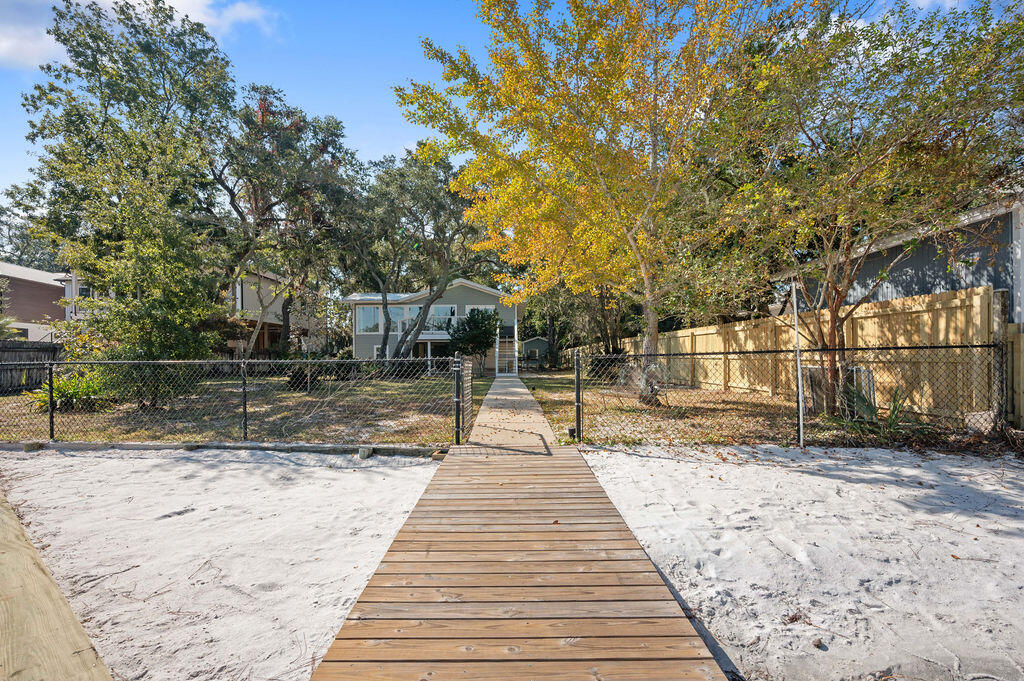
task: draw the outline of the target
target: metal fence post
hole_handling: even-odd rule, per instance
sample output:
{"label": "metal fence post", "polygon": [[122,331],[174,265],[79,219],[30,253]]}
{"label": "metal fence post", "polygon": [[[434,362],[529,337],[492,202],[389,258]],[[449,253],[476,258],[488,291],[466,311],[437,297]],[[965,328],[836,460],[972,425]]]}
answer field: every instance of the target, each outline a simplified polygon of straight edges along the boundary
{"label": "metal fence post", "polygon": [[798,445],[804,447],[804,392],[801,359],[801,345],[799,329],[799,312],[797,304],[797,285],[795,277],[791,284],[794,325],[795,359],[798,415],[797,413],[797,425]]}
{"label": "metal fence post", "polygon": [[53,362],[47,362],[48,390],[48,410],[49,432],[49,438],[51,441],[55,439],[55,420],[54,397],[54,383]]}
{"label": "metal fence post", "polygon": [[462,373],[462,365],[461,354],[456,352],[453,363],[454,387],[454,441],[456,445],[460,445],[462,438],[462,382],[463,378]]}
{"label": "metal fence post", "polygon": [[575,398],[575,440],[582,443],[583,437],[583,401],[581,375],[581,356],[579,348],[574,351],[574,376]]}
{"label": "metal fence post", "polygon": [[240,369],[242,393],[242,408],[243,412],[242,416],[243,440],[248,440],[248,425],[247,392],[247,366],[244,357],[240,364]]}
{"label": "metal fence post", "polygon": [[1007,387],[1009,383],[1007,379],[1006,343],[1009,318],[1009,293],[1005,290],[995,290],[992,296],[992,335],[991,339],[992,349],[992,397],[993,427],[998,428],[1007,421]]}

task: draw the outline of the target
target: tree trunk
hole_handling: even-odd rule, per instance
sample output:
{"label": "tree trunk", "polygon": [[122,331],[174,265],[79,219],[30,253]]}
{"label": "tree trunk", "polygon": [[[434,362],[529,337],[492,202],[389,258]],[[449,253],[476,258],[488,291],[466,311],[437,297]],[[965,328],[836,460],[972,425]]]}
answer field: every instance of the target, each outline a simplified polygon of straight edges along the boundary
{"label": "tree trunk", "polygon": [[407,328],[401,335],[396,346],[394,354],[394,358],[405,358],[409,357],[423,329],[430,314],[430,306],[442,296],[447,287],[447,282],[445,285],[439,288],[429,295],[422,305],[414,324]]}
{"label": "tree trunk", "polygon": [[660,400],[657,395],[657,386],[654,381],[653,370],[656,364],[656,359],[653,355],[658,352],[658,317],[655,302],[649,293],[645,293],[642,303],[642,309],[645,322],[645,327],[642,348],[640,386],[638,398],[641,404],[653,406],[661,406]]}
{"label": "tree trunk", "polygon": [[836,415],[838,411],[838,405],[841,389],[841,379],[840,364],[838,360],[837,353],[840,349],[841,334],[839,310],[842,300],[837,294],[828,302],[829,318],[827,330],[826,355],[827,370],[826,391],[826,410],[829,415]]}
{"label": "tree trunk", "polygon": [[557,365],[556,358],[557,360],[556,334],[554,316],[549,314],[547,317],[547,326],[548,346],[547,351],[549,368],[553,368]]}
{"label": "tree trunk", "polygon": [[278,349],[278,356],[283,358],[287,356],[290,350],[291,316],[291,310],[293,302],[293,296],[289,293],[284,299],[282,305],[282,326]]}
{"label": "tree trunk", "polygon": [[388,303],[387,295],[387,291],[382,291],[381,296],[382,323],[381,328],[381,334],[382,341],[380,345],[376,359],[386,359],[392,324]]}

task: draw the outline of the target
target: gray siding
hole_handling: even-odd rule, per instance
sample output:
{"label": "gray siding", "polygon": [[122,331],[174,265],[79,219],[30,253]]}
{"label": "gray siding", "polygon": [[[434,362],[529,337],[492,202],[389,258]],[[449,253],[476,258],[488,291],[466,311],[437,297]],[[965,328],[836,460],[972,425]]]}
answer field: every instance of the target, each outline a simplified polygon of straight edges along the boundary
{"label": "gray siding", "polygon": [[524,356],[529,357],[533,356],[531,351],[536,350],[538,358],[544,358],[546,355],[548,347],[548,341],[542,338],[532,338],[522,343]]}
{"label": "gray siding", "polygon": [[[890,271],[888,280],[883,281],[865,302],[874,302],[981,286],[1013,290],[1013,259],[1011,214],[1007,213],[996,219],[991,228],[992,240],[999,244],[994,250],[986,246],[967,249],[962,253],[962,259],[972,261],[973,265],[950,265],[948,257],[940,253],[937,244],[930,240],[922,243],[916,251]],[[847,304],[856,303],[869,290],[888,263],[902,252],[902,247],[876,253],[868,257],[847,298]]]}
{"label": "gray siding", "polygon": [[[511,328],[515,322],[515,308],[501,304],[499,296],[466,286],[461,285],[448,289],[445,293],[434,305],[456,305],[456,314],[461,317],[467,313],[467,306],[478,305],[493,305],[498,313],[503,326],[502,335],[511,335]],[[381,343],[382,334],[368,334],[354,333],[353,356],[357,358],[373,358],[373,346]],[[400,334],[399,330],[392,330],[388,344],[391,351],[396,347]],[[422,301],[414,299],[391,305],[419,305]],[[379,301],[358,304],[353,307],[369,306],[379,308]],[[434,336],[421,336],[421,340],[443,341],[445,339]],[[355,328],[355,317],[352,324]]]}

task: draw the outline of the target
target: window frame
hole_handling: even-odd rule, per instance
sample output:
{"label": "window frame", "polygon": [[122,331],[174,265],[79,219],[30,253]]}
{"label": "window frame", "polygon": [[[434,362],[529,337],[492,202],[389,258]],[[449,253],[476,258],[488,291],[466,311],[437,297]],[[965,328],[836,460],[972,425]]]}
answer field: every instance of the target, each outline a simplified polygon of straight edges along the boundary
{"label": "window frame", "polygon": [[[381,305],[358,305],[356,307],[354,328],[357,334],[366,335],[377,334],[381,334],[382,314]],[[373,310],[375,317],[375,328],[371,330],[363,330],[360,318],[362,310]]]}

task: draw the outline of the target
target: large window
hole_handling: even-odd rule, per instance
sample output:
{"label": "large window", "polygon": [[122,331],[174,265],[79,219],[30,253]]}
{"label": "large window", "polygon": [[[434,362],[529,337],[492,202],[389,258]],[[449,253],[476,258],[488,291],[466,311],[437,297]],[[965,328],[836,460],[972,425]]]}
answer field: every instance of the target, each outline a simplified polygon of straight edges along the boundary
{"label": "large window", "polygon": [[456,315],[456,305],[446,305],[433,305],[431,308],[431,316],[437,318],[454,318]]}
{"label": "large window", "polygon": [[356,327],[358,333],[380,333],[380,309],[376,306],[358,306],[356,309]]}
{"label": "large window", "polygon": [[405,331],[407,327],[412,326],[420,310],[420,306],[405,306],[394,309],[402,311],[399,314],[394,316],[396,323],[392,332],[399,333]]}

